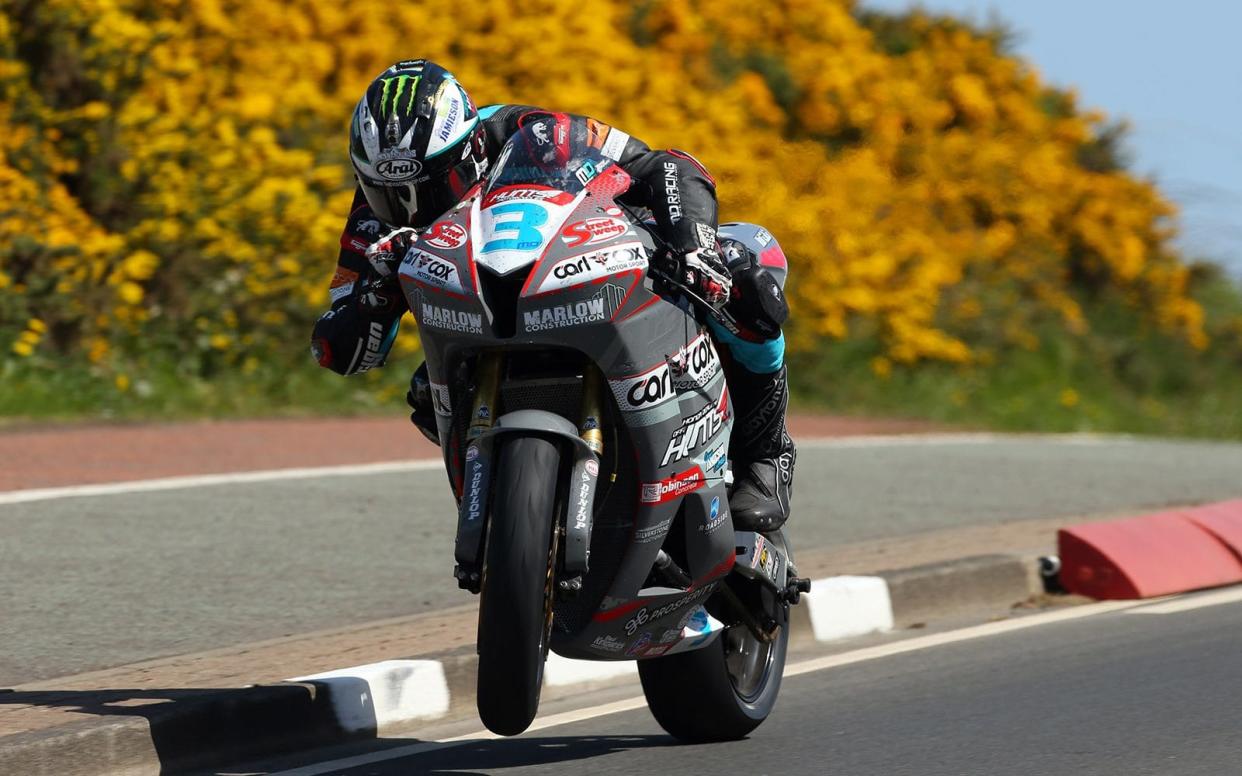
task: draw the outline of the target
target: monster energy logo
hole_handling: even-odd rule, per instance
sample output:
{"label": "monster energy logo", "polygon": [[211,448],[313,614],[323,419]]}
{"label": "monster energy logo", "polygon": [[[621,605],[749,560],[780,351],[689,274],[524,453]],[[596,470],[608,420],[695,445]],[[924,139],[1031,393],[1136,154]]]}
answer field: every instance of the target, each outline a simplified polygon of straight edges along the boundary
{"label": "monster energy logo", "polygon": [[[421,75],[412,76],[403,74],[395,77],[382,79],[383,87],[380,106],[381,113],[390,111],[395,113],[401,97],[409,83],[409,98],[407,102],[405,112],[407,116],[411,114],[414,104],[414,97]],[[392,92],[392,98],[390,106],[388,103],[390,91]]]}

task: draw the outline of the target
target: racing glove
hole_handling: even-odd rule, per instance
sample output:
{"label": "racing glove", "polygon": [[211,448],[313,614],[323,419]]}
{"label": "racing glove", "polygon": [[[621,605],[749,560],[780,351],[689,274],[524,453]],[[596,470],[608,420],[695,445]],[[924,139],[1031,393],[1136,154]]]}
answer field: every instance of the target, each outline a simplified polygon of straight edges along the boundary
{"label": "racing glove", "polygon": [[365,255],[377,275],[382,278],[396,278],[397,268],[412,244],[417,240],[418,233],[414,228],[403,227],[394,230],[383,236],[367,247]]}
{"label": "racing glove", "polygon": [[367,247],[365,254],[372,270],[362,284],[361,292],[358,298],[360,307],[372,313],[388,312],[394,309],[402,295],[397,278],[399,265],[418,236],[417,231],[411,228],[405,227],[391,231]]}
{"label": "racing glove", "polygon": [[732,284],[732,279],[727,266],[714,249],[698,248],[682,255],[680,259],[681,280],[690,288],[715,309],[719,310],[729,301]]}

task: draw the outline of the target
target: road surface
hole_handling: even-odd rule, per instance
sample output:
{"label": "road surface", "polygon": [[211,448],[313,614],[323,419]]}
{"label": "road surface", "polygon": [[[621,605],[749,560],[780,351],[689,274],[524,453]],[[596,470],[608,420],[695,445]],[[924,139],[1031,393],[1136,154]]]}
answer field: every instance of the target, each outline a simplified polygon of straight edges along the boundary
{"label": "road surface", "polygon": [[[384,741],[389,750],[357,765],[350,759],[303,758],[294,769],[273,771],[284,776],[395,776],[409,774],[495,774],[507,776],[578,773],[627,776],[638,773],[751,774],[758,776],[1016,776],[1071,773],[1080,776],[1228,776],[1241,772],[1238,744],[1242,723],[1240,651],[1242,644],[1242,594],[1236,588],[1224,593],[1200,593],[1170,606],[1152,603],[805,672],[792,681],[788,673],[775,713],[746,740],[721,744],[681,745],[664,734],[644,707],[598,717],[589,706],[579,714],[587,718],[505,740],[476,740],[436,749],[415,739]],[[238,766],[233,772],[268,773],[269,765]],[[1215,596],[1232,602],[1191,609]],[[402,749],[433,749],[419,754],[397,757]],[[886,641],[899,644],[910,635],[896,634]]]}
{"label": "road surface", "polygon": [[[0,687],[139,661],[443,608],[470,601],[450,580],[454,509],[442,472],[434,469],[393,474],[338,476],[0,504]],[[973,436],[854,438],[803,443],[799,454],[792,533],[800,550],[1020,519],[1141,510],[1242,496],[1242,445],[1082,437]]]}

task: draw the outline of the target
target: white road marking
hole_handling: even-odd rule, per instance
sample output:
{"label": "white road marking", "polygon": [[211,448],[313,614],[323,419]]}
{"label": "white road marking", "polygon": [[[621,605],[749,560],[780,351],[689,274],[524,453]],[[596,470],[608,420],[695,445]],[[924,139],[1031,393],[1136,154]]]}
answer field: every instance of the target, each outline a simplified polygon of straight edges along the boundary
{"label": "white road marking", "polygon": [[[319,776],[345,769],[358,767],[429,752],[482,740],[492,740],[505,738],[489,731],[482,731],[468,735],[451,738],[436,742],[427,742],[344,758],[283,771],[274,772],[269,776]],[[534,732],[548,728],[612,714],[646,707],[646,700],[642,697],[636,697],[592,708],[558,714],[535,720],[525,733]]]}
{"label": "white road marking", "polygon": [[819,449],[842,449],[884,447],[908,447],[964,445],[982,445],[1015,441],[1036,441],[1070,445],[1127,444],[1142,440],[1131,435],[1083,433],[1008,433],[986,432],[948,432],[944,433],[923,433],[862,435],[845,437],[824,437],[795,440],[799,448]]}
{"label": "white road marking", "polygon": [[[163,478],[47,488],[0,491],[0,505],[15,504],[66,498],[117,495],[210,486],[341,476],[362,476],[391,473],[438,470],[444,466],[439,459],[385,461],[371,464],[279,469]],[[803,449],[840,449],[931,446],[980,445],[1019,440],[1034,440],[1076,445],[1132,442],[1132,438],[1116,435],[1066,434],[942,433],[938,434],[909,434],[800,439],[797,444]]]}
{"label": "white road marking", "polygon": [[1242,601],[1242,587],[1232,587],[1218,591],[1178,597],[1166,602],[1145,605],[1128,610],[1128,614],[1168,614],[1181,612],[1218,605]]}
{"label": "white road marking", "polygon": [[546,686],[553,687],[608,680],[625,676],[637,674],[637,663],[633,660],[598,661],[592,660],[568,659],[555,654],[549,654],[545,665],[544,676]]}
{"label": "white road marking", "polygon": [[783,675],[786,678],[802,674],[934,647],[1023,630],[1034,627],[1122,610],[1141,605],[1142,601],[1111,601],[1068,608],[1063,610],[992,622],[953,631],[924,636],[804,661],[787,667]]}
{"label": "white road marking", "polygon": [[386,462],[356,465],[280,469],[204,475],[171,477],[143,480],[0,492],[0,505],[77,497],[104,496],[211,486],[266,482],[284,480],[311,479],[323,477],[369,475],[442,469],[444,464],[438,460],[427,459]]}
{"label": "white road marking", "polygon": [[[974,626],[949,632],[924,636],[804,661],[786,666],[784,674],[785,679],[798,675],[914,651],[1123,610],[1143,605],[1143,601],[1118,601],[1092,604]],[[347,769],[415,755],[480,740],[492,740],[502,737],[487,731],[478,732],[434,742],[428,742],[314,764],[290,770],[275,772],[270,776],[321,776]],[[562,713],[536,720],[526,733],[646,707],[645,697],[638,696],[609,704]]]}
{"label": "white road marking", "polygon": [[313,765],[270,773],[269,776],[315,776],[349,768],[361,767],[391,759],[416,755],[461,745],[462,741],[453,740],[448,742],[428,742],[389,749],[383,751],[343,758]]}

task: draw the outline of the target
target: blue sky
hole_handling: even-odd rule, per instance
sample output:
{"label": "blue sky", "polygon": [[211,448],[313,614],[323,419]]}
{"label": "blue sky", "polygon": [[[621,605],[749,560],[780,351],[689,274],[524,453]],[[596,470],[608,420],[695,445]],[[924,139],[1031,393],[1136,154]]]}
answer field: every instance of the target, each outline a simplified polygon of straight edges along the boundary
{"label": "blue sky", "polygon": [[[995,15],[1017,34],[1016,51],[1052,83],[1077,89],[1081,105],[1101,109],[1112,118],[1127,118],[1131,126],[1128,145],[1135,172],[1153,177],[1181,209],[1179,245],[1188,256],[1209,258],[1229,267],[1233,274],[1242,278],[1242,2],[1230,0],[1003,0],[922,0],[918,5],[932,11],[949,13],[983,22]],[[917,4],[907,0],[862,0],[864,7],[900,12]]]}

